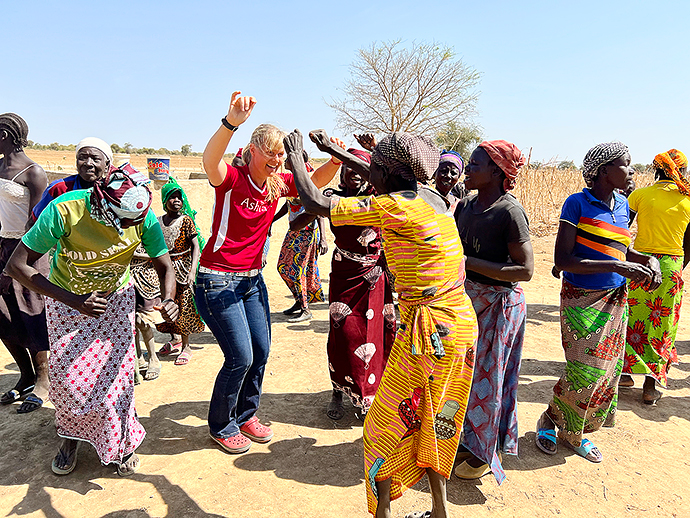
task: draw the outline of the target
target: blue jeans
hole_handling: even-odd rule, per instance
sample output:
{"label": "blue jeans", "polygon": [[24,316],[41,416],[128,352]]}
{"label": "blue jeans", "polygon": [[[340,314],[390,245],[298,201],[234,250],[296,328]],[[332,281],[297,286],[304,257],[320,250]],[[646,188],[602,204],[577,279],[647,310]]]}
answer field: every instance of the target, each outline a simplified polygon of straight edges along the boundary
{"label": "blue jeans", "polygon": [[195,286],[195,300],[199,312],[217,340],[225,359],[216,379],[210,403],[208,421],[211,434],[216,437],[227,438],[239,433],[239,427],[248,421],[258,409],[264,373],[269,354],[271,337],[270,326],[270,315],[267,290],[262,275],[250,278],[199,272]]}

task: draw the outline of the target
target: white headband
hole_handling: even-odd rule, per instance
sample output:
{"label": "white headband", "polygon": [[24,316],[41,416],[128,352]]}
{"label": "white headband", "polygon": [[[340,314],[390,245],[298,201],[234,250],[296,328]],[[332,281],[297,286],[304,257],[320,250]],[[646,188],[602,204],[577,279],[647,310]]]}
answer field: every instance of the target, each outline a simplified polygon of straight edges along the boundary
{"label": "white headband", "polygon": [[112,165],[113,160],[113,156],[111,147],[106,142],[99,138],[93,137],[87,137],[80,141],[77,145],[76,150],[77,154],[82,148],[87,147],[92,147],[98,149],[104,153]]}

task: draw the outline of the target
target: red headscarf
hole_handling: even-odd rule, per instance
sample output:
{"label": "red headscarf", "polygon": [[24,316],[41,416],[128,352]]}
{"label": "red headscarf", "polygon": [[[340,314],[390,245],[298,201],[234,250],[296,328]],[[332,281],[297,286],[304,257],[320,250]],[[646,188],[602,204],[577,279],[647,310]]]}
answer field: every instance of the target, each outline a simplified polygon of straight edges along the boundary
{"label": "red headscarf", "polygon": [[350,148],[346,151],[351,154],[370,164],[371,162],[371,156],[368,152],[354,148]]}
{"label": "red headscarf", "polygon": [[513,144],[504,140],[494,140],[492,141],[484,141],[479,144],[489,155],[490,157],[504,173],[506,177],[503,186],[505,191],[512,190],[515,186],[517,177],[522,167],[527,163],[520,150]]}

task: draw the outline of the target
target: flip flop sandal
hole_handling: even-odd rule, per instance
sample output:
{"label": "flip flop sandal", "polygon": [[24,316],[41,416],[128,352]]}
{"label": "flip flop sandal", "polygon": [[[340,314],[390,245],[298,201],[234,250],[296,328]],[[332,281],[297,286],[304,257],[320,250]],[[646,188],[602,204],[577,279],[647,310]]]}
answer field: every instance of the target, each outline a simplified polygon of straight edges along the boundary
{"label": "flip flop sandal", "polygon": [[[543,452],[549,455],[554,455],[557,453],[557,435],[555,429],[543,428],[539,428],[537,432],[535,439],[535,443],[538,448]],[[556,448],[554,450],[550,450],[541,444],[540,439],[543,439],[547,441],[556,445]]]}
{"label": "flip flop sandal", "polygon": [[[583,438],[581,442],[580,446],[576,447],[567,441],[564,441],[568,447],[574,451],[579,455],[589,461],[593,463],[600,463],[603,459],[602,455],[598,449],[589,439]],[[592,453],[595,449],[597,453]],[[589,456],[591,452],[593,456]]]}
{"label": "flip flop sandal", "polygon": [[161,372],[161,367],[160,365],[156,367],[150,367],[148,368],[144,377],[144,380],[149,381],[154,380],[158,378]]}
{"label": "flip flop sandal", "polygon": [[181,342],[173,343],[169,341],[158,351],[158,354],[163,356],[172,354],[180,351],[182,347]]}
{"label": "flip flop sandal", "polygon": [[312,319],[313,315],[310,310],[303,310],[298,314],[295,317],[288,319],[289,324],[290,323],[295,323],[304,322]]}
{"label": "flip flop sandal", "polygon": [[17,410],[17,414],[24,414],[32,412],[42,407],[44,402],[41,398],[37,396],[33,393],[27,396]]}
{"label": "flip flop sandal", "polygon": [[139,456],[135,453],[133,453],[128,460],[120,464],[117,469],[118,476],[124,477],[133,475],[139,468],[141,464],[141,460]]}
{"label": "flip flop sandal", "polygon": [[478,479],[491,472],[491,467],[487,464],[483,464],[480,466],[475,468],[470,465],[465,461],[460,464],[455,468],[454,473],[457,477],[462,479],[469,480],[473,480]]}
{"label": "flip flop sandal", "polygon": [[326,414],[330,419],[334,420],[338,420],[342,419],[345,413],[344,405],[343,405],[342,401],[338,403],[338,402],[331,401],[328,406]]}
{"label": "flip flop sandal", "polygon": [[0,404],[7,405],[19,400],[23,397],[32,392],[36,385],[31,385],[21,390],[14,388],[0,396]]}
{"label": "flip flop sandal", "polygon": [[174,364],[179,366],[183,365],[187,365],[190,361],[192,357],[192,354],[188,352],[183,352],[179,354],[175,360]]}
{"label": "flip flop sandal", "polygon": [[51,466],[52,471],[57,475],[66,475],[71,473],[75,469],[77,462],[77,451],[80,443],[77,443],[72,457],[72,461],[69,465],[65,465],[65,468],[58,467],[58,461],[64,460],[68,460],[67,454],[61,449],[59,450],[57,455],[53,459]]}

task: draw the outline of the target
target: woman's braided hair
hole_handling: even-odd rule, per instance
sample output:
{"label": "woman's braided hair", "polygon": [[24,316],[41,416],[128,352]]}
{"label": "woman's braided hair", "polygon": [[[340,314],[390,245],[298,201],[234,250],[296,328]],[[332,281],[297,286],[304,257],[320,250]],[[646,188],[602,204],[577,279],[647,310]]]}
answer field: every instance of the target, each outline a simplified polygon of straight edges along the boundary
{"label": "woman's braided hair", "polygon": [[19,150],[28,145],[28,126],[25,120],[15,113],[5,113],[0,115],[0,130],[5,130],[12,137],[13,143],[18,150]]}

